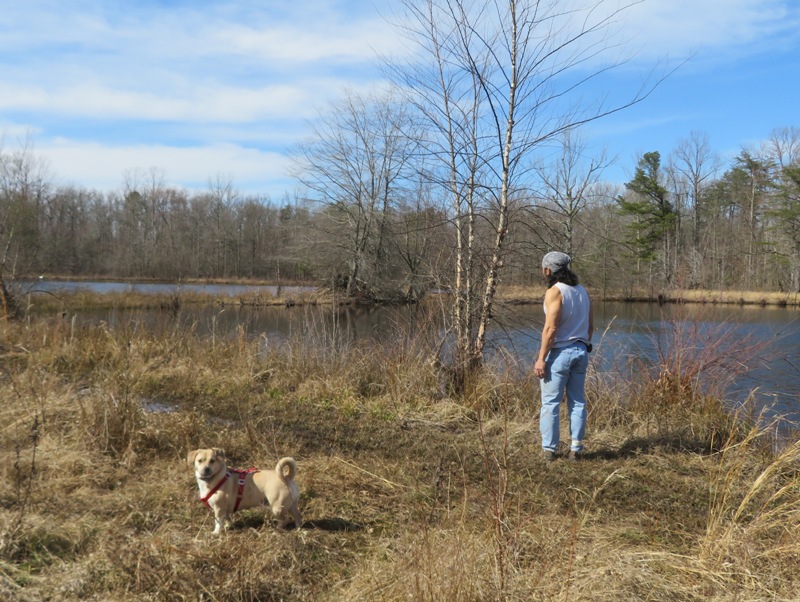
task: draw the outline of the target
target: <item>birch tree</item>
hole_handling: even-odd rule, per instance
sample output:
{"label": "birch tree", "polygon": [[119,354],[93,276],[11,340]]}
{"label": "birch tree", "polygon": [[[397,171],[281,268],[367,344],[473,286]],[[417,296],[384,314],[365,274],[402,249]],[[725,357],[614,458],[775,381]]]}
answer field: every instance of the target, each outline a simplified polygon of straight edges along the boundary
{"label": "birch tree", "polygon": [[[564,2],[525,0],[404,0],[406,34],[419,51],[412,67],[397,67],[392,70],[416,110],[428,135],[423,148],[434,166],[428,176],[449,198],[450,217],[454,225],[454,276],[449,286],[453,293],[452,316],[456,342],[454,372],[462,380],[482,362],[492,310],[507,250],[506,241],[512,225],[512,210],[530,187],[531,157],[543,144],[566,131],[642,100],[652,88],[645,85],[616,106],[586,105],[580,97],[585,87],[618,64],[607,60],[612,30],[630,4],[598,2],[568,5]],[[486,248],[481,248],[479,232],[484,226],[491,234]]]}

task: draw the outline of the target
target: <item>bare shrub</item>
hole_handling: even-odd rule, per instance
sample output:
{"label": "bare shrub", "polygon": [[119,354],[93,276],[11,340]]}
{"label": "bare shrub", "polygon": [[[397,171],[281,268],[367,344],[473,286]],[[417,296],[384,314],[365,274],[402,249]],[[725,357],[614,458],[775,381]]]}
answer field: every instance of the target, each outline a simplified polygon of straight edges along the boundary
{"label": "bare shrub", "polygon": [[725,404],[729,388],[736,379],[746,373],[764,350],[766,343],[741,334],[740,325],[726,322],[717,324],[706,321],[702,313],[692,317],[661,320],[667,332],[665,336],[653,336],[657,356],[651,362],[642,356],[633,362],[633,373],[639,376],[631,381],[630,397],[627,406],[631,420],[640,424],[646,436],[708,443],[714,439],[726,438],[734,427],[730,413],[736,409]]}
{"label": "bare shrub", "polygon": [[14,514],[6,518],[0,526],[0,555],[12,558],[26,557],[27,553],[25,549],[26,515],[30,509],[34,484],[37,476],[37,467],[36,458],[40,440],[40,418],[37,413],[34,418],[26,441],[16,441],[14,447],[15,458],[12,471],[13,499],[11,503],[16,510]]}

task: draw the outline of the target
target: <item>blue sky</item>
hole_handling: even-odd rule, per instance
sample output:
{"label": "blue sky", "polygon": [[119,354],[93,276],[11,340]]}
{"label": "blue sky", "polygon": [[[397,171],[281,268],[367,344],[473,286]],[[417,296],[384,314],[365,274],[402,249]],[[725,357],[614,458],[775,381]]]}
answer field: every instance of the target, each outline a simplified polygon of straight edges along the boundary
{"label": "blue sky", "polygon": [[[14,151],[26,141],[48,167],[53,182],[110,191],[122,189],[125,180],[156,170],[169,185],[202,190],[210,180],[230,179],[241,192],[267,194],[277,201],[297,188],[289,173],[292,148],[309,133],[309,121],[346,90],[366,91],[382,85],[375,53],[390,54],[401,60],[410,54],[404,41],[381,15],[397,7],[397,2],[363,0],[123,1],[103,0],[0,0],[0,131],[3,151]],[[743,147],[757,147],[775,128],[800,125],[800,0],[646,0],[627,10],[619,41],[632,60],[614,76],[614,91],[634,89],[654,64],[683,65],[643,103],[587,127],[582,134],[592,153],[604,148],[618,160],[606,177],[619,183],[628,178],[640,153],[658,149],[665,156],[694,130],[706,133],[713,149],[728,160]],[[599,97],[612,91],[600,88],[589,91]]]}

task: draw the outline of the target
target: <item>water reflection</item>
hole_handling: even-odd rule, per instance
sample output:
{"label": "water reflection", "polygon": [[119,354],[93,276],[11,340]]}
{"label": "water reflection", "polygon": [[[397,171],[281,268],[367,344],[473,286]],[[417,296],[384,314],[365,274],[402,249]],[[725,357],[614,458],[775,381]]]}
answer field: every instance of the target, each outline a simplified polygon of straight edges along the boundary
{"label": "water reflection", "polygon": [[[677,345],[696,345],[686,353],[724,356],[728,361],[738,358],[748,369],[729,385],[725,383],[725,391],[732,401],[743,401],[756,388],[759,402],[773,414],[787,415],[796,420],[800,419],[800,315],[797,309],[702,305],[673,305],[610,303],[595,303],[595,350],[592,360],[595,368],[602,373],[614,371],[624,378],[633,370],[643,369],[671,351]],[[443,316],[447,316],[446,297],[435,297],[425,303],[408,307],[336,308],[325,306],[273,307],[184,305],[175,313],[157,310],[91,309],[79,312],[75,322],[82,325],[95,325],[103,321],[112,329],[145,329],[149,331],[191,332],[200,337],[245,336],[262,340],[263,344],[273,346],[294,338],[329,346],[375,343],[383,345],[394,344],[410,339],[424,337],[431,348],[438,348],[445,337]],[[498,306],[488,341],[489,360],[510,354],[522,370],[530,370],[538,350],[543,317],[541,304]],[[255,287],[228,287],[224,285],[200,285],[206,293],[209,288],[252,292]],[[713,378],[724,378],[726,366],[717,366]],[[149,292],[176,285],[146,285]],[[731,373],[739,367],[730,365]]]}
{"label": "water reflection", "polygon": [[219,296],[235,296],[257,294],[264,294],[272,296],[288,295],[314,291],[315,287],[303,286],[254,285],[242,284],[168,283],[132,282],[78,281],[56,281],[43,279],[35,281],[31,280],[20,281],[16,283],[18,290],[25,294],[29,292],[36,293],[70,293],[80,291],[89,291],[102,294],[111,293],[164,294],[170,295],[185,292],[198,293]]}
{"label": "water reflection", "polygon": [[[796,309],[701,305],[665,305],[638,303],[595,303],[595,352],[592,360],[596,369],[602,372],[615,370],[622,375],[657,362],[679,347],[686,358],[699,358],[709,364],[706,378],[725,379],[728,373],[741,372],[732,382],[708,383],[724,388],[724,393],[733,401],[745,401],[755,388],[758,405],[767,409],[769,414],[787,416],[795,422],[800,419],[800,313]],[[537,306],[513,307],[501,317],[502,333],[492,341],[496,346],[511,345],[518,357],[533,359],[538,351],[542,321],[541,308]]]}

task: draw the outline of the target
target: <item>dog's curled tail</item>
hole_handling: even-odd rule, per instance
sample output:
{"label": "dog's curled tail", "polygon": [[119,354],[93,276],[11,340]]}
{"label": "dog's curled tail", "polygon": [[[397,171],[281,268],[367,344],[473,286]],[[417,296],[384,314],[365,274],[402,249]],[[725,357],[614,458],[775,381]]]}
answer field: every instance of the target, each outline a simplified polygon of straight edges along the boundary
{"label": "dog's curled tail", "polygon": [[[297,473],[297,464],[293,457],[284,457],[278,461],[275,469],[276,473],[281,480],[285,482],[288,481],[292,481],[295,477]],[[288,467],[288,473],[283,472],[285,467]]]}

